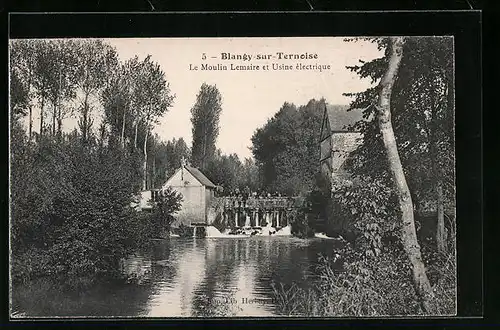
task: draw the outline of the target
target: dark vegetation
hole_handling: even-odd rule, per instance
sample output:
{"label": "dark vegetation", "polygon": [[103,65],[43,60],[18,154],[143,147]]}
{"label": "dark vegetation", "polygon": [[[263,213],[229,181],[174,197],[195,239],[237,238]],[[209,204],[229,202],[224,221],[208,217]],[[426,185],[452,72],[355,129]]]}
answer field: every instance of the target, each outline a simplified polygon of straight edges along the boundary
{"label": "dark vegetation", "polygon": [[[406,38],[400,68],[394,84],[390,106],[394,133],[405,176],[414,202],[413,212],[419,245],[425,270],[420,270],[429,281],[430,293],[425,297],[415,290],[415,268],[409,261],[408,252],[404,247],[405,233],[402,229],[402,215],[399,210],[397,194],[393,184],[375,108],[370,106],[376,103],[380,90],[378,86],[356,94],[346,94],[353,98],[350,108],[363,108],[365,120],[355,123],[350,127],[364,134],[364,143],[353,152],[342,167],[342,175],[335,176],[331,185],[319,177],[308,198],[319,201],[320,208],[311,212],[327,220],[324,229],[332,237],[342,236],[347,242],[347,246],[337,252],[343,263],[343,272],[336,271],[330,260],[324,260],[319,270],[321,278],[314,288],[275,286],[275,292],[281,313],[289,315],[348,316],[413,315],[419,314],[450,315],[456,314],[456,288],[454,155],[453,52],[451,38]],[[349,68],[363,78],[371,78],[374,82],[381,78],[386,69],[390,52],[388,38],[368,39],[386,52],[384,57]],[[273,168],[277,162],[270,162],[263,170],[277,175],[286,172],[287,168]],[[305,222],[299,224],[300,236],[304,236]],[[285,140],[283,137],[267,137],[266,141]]]}
{"label": "dark vegetation", "polygon": [[[14,284],[42,277],[60,280],[65,288],[87,287],[98,279],[103,280],[119,277],[120,261],[148,239],[156,237],[168,228],[173,213],[179,209],[179,195],[168,190],[151,213],[138,213],[132,206],[142,188],[151,187],[156,178],[154,168],[159,159],[148,155],[158,144],[157,138],[149,136],[153,124],[169,107],[173,99],[163,73],[148,55],[142,62],[137,57],[120,64],[115,50],[107,44],[98,40],[13,40],[10,45],[11,63],[10,105],[11,113],[10,141],[11,153],[11,278]],[[70,117],[78,119],[78,127],[68,134],[63,128],[64,120]],[[40,116],[39,126],[33,126],[35,115]],[[99,126],[94,123],[101,113],[103,118]],[[174,141],[174,149],[182,141]]]}

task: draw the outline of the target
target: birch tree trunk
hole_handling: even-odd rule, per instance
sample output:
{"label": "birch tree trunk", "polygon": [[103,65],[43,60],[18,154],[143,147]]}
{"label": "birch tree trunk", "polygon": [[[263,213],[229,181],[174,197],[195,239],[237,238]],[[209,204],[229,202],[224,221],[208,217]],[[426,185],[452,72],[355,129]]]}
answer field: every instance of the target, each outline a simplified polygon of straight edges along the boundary
{"label": "birch tree trunk", "polygon": [[56,134],[56,126],[57,108],[56,104],[55,102],[53,106],[52,123],[52,135],[55,136]]}
{"label": "birch tree trunk", "polygon": [[444,221],[444,200],[443,196],[442,183],[440,179],[438,179],[436,184],[437,204],[437,228],[436,232],[437,248],[440,253],[445,253],[447,249],[446,245],[447,239],[447,235],[445,226]]}
{"label": "birch tree trunk", "polygon": [[143,170],[143,190],[146,190],[147,188],[147,145],[149,130],[146,126],[146,133],[144,141],[143,151],[144,155]]}
{"label": "birch tree trunk", "polygon": [[437,113],[439,106],[436,102],[434,94],[431,95],[432,102],[431,115],[429,148],[433,179],[434,188],[436,195],[436,199],[437,219],[435,236],[437,249],[440,253],[446,252],[446,231],[444,223],[444,200],[442,183],[442,172],[439,167],[439,160],[440,154],[438,146],[438,139],[437,135],[439,129],[437,121]]}
{"label": "birch tree trunk", "polygon": [[86,92],[85,95],[84,103],[83,116],[83,141],[87,141],[88,135],[88,99],[89,93]]}
{"label": "birch tree trunk", "polygon": [[136,122],[135,127],[134,145],[134,149],[137,149],[137,144],[138,130],[138,126],[139,122]]}
{"label": "birch tree trunk", "polygon": [[[28,105],[29,111],[29,124],[28,141],[31,142],[32,138],[33,121],[32,112],[32,105],[30,100]],[[32,78],[31,63],[30,61],[30,68],[28,82],[28,97],[30,97],[31,93]]]}
{"label": "birch tree trunk", "polygon": [[43,95],[41,98],[40,116],[40,127],[39,136],[41,137],[43,135],[43,131],[44,115],[44,108],[45,98]]}
{"label": "birch tree trunk", "polygon": [[[151,185],[154,189],[156,186],[156,181],[155,183],[156,173],[156,160],[155,162],[156,156],[156,151],[154,155],[153,153],[152,171],[152,177],[150,181],[151,183]],[[153,149],[156,150],[156,148]]]}
{"label": "birch tree trunk", "polygon": [[62,116],[61,107],[59,107],[58,110],[58,120],[57,118],[58,125],[57,132],[59,139],[62,137]]}
{"label": "birch tree trunk", "polygon": [[29,137],[28,141],[31,142],[32,138],[33,121],[32,116],[32,107],[33,106],[29,105],[29,130],[28,137]]}
{"label": "birch tree trunk", "polygon": [[126,106],[124,106],[123,110],[122,127],[121,135],[120,140],[122,148],[124,148],[125,142],[124,136],[125,134],[125,129],[126,111]]}
{"label": "birch tree trunk", "polygon": [[377,107],[378,111],[378,123],[382,136],[388,160],[390,173],[395,186],[399,207],[402,214],[402,222],[401,239],[406,253],[412,265],[413,279],[413,283],[424,313],[430,313],[430,299],[432,292],[430,284],[427,276],[422,258],[419,244],[417,238],[413,210],[413,204],[399,155],[391,120],[391,108],[390,108],[392,89],[397,76],[403,53],[404,37],[392,37],[389,44],[390,52],[388,66],[387,70],[381,80],[380,85],[380,89]]}

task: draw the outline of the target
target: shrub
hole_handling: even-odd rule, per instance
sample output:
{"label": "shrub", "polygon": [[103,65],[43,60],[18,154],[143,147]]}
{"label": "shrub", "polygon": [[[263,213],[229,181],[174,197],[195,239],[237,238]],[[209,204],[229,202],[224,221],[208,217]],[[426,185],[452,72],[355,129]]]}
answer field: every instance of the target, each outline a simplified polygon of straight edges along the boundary
{"label": "shrub", "polygon": [[194,228],[181,223],[179,226],[178,230],[179,236],[184,238],[189,237],[193,237],[194,233]]}
{"label": "shrub", "polygon": [[135,158],[113,148],[102,149],[90,142],[84,144],[77,139],[60,142],[47,138],[42,138],[37,145],[21,145],[13,156],[12,187],[12,219],[13,235],[12,240],[13,280],[19,280],[19,274],[29,277],[35,277],[49,275],[55,278],[60,278],[64,284],[72,285],[72,278],[78,285],[98,279],[117,275],[119,268],[119,260],[138,247],[143,238],[139,214],[130,208],[131,198],[138,189],[139,180],[135,172],[137,165]]}
{"label": "shrub", "polygon": [[173,215],[181,209],[182,195],[174,190],[170,187],[169,187],[160,193],[157,201],[153,205],[151,213],[148,214],[147,221],[148,232],[147,235],[152,238],[164,238],[168,236],[171,230],[171,226],[175,219]]}
{"label": "shrub", "polygon": [[300,209],[298,210],[292,210],[290,218],[291,234],[296,237],[303,238],[313,237],[315,232],[314,227],[314,223],[315,219],[309,214],[307,209]]}
{"label": "shrub", "polygon": [[[348,243],[344,248],[338,251],[343,264],[342,270],[338,270],[337,261],[326,258],[320,257],[317,272],[320,278],[311,280],[314,285],[308,288],[303,288],[296,285],[285,286],[281,284],[272,286],[279,314],[284,315],[317,316],[363,316],[367,317],[421,315],[422,313],[412,282],[411,266],[402,248],[397,245],[382,246],[379,256],[364,252]],[[454,255],[451,254],[438,259],[427,267],[434,278],[433,288],[434,296],[431,303],[434,309],[431,315],[454,315],[456,310],[456,268]]]}

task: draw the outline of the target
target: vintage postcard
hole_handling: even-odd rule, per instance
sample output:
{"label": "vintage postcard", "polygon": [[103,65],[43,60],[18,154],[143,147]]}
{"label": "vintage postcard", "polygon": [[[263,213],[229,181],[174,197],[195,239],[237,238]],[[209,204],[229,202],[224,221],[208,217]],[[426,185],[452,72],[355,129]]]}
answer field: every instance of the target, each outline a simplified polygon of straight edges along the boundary
{"label": "vintage postcard", "polygon": [[457,308],[455,166],[455,88],[454,37],[385,37],[143,38],[115,38],[13,39],[9,40],[10,236],[10,316],[14,319],[36,318],[277,317],[338,317],[455,316]]}

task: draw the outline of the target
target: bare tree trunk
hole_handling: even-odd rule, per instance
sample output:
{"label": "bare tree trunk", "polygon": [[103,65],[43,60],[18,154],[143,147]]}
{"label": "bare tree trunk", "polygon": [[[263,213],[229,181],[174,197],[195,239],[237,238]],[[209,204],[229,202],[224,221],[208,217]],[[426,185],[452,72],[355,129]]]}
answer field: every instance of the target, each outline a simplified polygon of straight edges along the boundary
{"label": "bare tree trunk", "polygon": [[32,113],[32,107],[33,106],[29,105],[29,132],[28,134],[29,140],[27,140],[31,142],[32,136],[32,128],[33,124]]}
{"label": "bare tree trunk", "polygon": [[39,136],[41,137],[43,135],[43,131],[44,115],[44,108],[45,98],[43,95],[41,99],[40,117],[40,127]]}
{"label": "bare tree trunk", "polygon": [[125,129],[126,111],[126,105],[123,109],[122,127],[121,135],[120,140],[122,147],[123,148],[124,148],[125,142],[124,136],[125,134]]}
{"label": "bare tree trunk", "polygon": [[444,199],[443,194],[441,172],[439,169],[439,151],[437,141],[438,140],[437,133],[438,129],[437,116],[438,106],[435,102],[435,97],[432,91],[431,97],[432,101],[431,108],[431,115],[429,147],[431,164],[433,177],[433,182],[436,195],[436,199],[437,219],[435,236],[437,249],[440,253],[446,252],[446,236],[444,220]]}
{"label": "bare tree trunk", "polygon": [[446,246],[447,239],[447,235],[444,220],[444,200],[443,196],[442,183],[439,178],[436,185],[437,203],[437,227],[436,234],[437,248],[439,252],[444,253],[447,251],[447,244]]}
{"label": "bare tree trunk", "polygon": [[406,253],[412,265],[413,277],[413,281],[416,292],[420,300],[422,309],[426,313],[430,313],[430,297],[432,293],[431,287],[425,271],[425,267],[421,255],[420,247],[417,238],[413,210],[413,204],[399,155],[391,120],[391,110],[390,106],[392,90],[399,68],[403,53],[404,37],[392,37],[390,41],[391,52],[389,57],[388,68],[381,80],[380,85],[381,88],[377,105],[378,111],[378,121],[384,144],[388,160],[390,172],[395,186],[400,210],[402,214],[402,225],[401,238]]}
{"label": "bare tree trunk", "polygon": [[[156,152],[155,153],[153,158],[152,169],[152,180],[151,178],[152,187],[155,188],[156,184]],[[156,148],[155,149],[156,151]]]}
{"label": "bare tree trunk", "polygon": [[57,109],[56,102],[54,102],[54,105],[52,117],[52,135],[55,136],[56,134],[56,125]]}
{"label": "bare tree trunk", "polygon": [[57,132],[59,139],[62,137],[62,114],[61,107],[59,107],[58,109],[58,113],[57,126],[58,124]]}
{"label": "bare tree trunk", "polygon": [[146,128],[146,133],[144,141],[143,151],[144,155],[143,170],[143,190],[146,190],[147,188],[147,146],[148,135],[149,131],[147,127]]}
{"label": "bare tree trunk", "polygon": [[137,144],[138,130],[138,126],[139,122],[136,122],[135,127],[134,145],[134,149],[137,149]]}
{"label": "bare tree trunk", "polygon": [[88,92],[87,94],[86,92],[84,101],[83,118],[83,130],[82,128],[83,140],[85,141],[87,140],[88,122]]}

